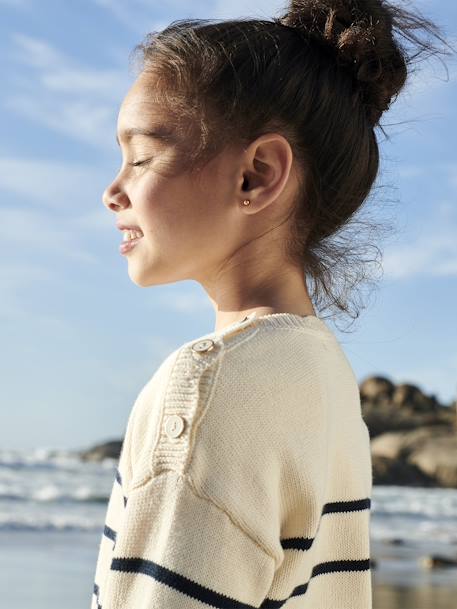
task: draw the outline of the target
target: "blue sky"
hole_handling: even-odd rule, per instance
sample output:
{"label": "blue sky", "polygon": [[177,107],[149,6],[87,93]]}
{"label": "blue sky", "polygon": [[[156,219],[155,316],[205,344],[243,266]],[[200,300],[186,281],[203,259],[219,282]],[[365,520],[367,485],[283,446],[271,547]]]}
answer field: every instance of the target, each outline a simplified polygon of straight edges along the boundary
{"label": "blue sky", "polygon": [[[134,285],[127,275],[127,260],[118,253],[120,234],[114,227],[113,214],[102,207],[102,193],[120,167],[120,151],[115,142],[118,109],[135,76],[128,69],[128,53],[149,31],[160,29],[175,18],[273,17],[284,4],[271,1],[239,2],[184,2],[176,0],[159,4],[137,0],[81,0],[73,2],[0,0],[0,39],[2,73],[0,129],[0,203],[4,248],[0,260],[1,293],[0,308],[2,348],[1,369],[0,448],[29,449],[38,447],[81,448],[122,436],[134,399],[165,356],[182,343],[214,330],[215,314],[201,286],[192,280],[145,289]],[[379,132],[382,161],[377,195],[369,205],[369,214],[377,220],[387,219],[395,228],[379,244],[383,252],[383,277],[349,335],[341,332],[329,321],[349,358],[359,382],[373,374],[387,375],[395,382],[413,383],[447,403],[457,394],[457,206],[457,168],[455,108],[457,104],[456,58],[446,58],[448,73],[438,60],[426,60],[383,120],[390,142]],[[457,3],[448,0],[412,3],[442,26],[452,42],[456,43]]]}

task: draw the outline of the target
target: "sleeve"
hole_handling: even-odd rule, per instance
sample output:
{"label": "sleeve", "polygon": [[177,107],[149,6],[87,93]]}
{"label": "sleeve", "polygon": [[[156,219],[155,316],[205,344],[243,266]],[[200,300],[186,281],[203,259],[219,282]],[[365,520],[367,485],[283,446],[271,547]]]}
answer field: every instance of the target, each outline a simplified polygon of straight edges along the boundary
{"label": "sleeve", "polygon": [[[132,430],[132,478],[127,485],[128,498],[120,522],[110,566],[104,582],[102,609],[199,609],[210,608],[237,609],[259,607],[264,603],[274,578],[277,558],[263,535],[277,535],[266,506],[265,489],[261,476],[267,476],[263,450],[253,441],[246,443],[241,440],[249,423],[236,414],[239,407],[248,414],[249,403],[238,400],[233,391],[233,379],[240,376],[226,356],[223,341],[207,339],[183,346],[170,360],[162,380],[145,395],[137,412]],[[252,393],[248,385],[242,395],[247,397]]]}
{"label": "sleeve", "polygon": [[166,471],[129,493],[123,525],[117,536],[115,550],[105,585],[103,609],[201,609],[205,607],[231,609],[260,607],[266,597],[274,575],[274,559],[234,522],[224,510],[197,493],[186,476],[174,471]]}

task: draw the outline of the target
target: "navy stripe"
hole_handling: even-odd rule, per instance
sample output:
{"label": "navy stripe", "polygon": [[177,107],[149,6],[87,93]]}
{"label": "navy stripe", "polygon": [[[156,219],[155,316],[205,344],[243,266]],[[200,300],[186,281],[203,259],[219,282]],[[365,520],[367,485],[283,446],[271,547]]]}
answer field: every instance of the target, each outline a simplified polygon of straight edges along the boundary
{"label": "navy stripe", "polygon": [[371,501],[369,497],[364,499],[348,501],[343,501],[327,503],[323,506],[322,514],[334,512],[343,512],[370,509],[371,505]]}
{"label": "navy stripe", "polygon": [[[199,601],[218,609],[253,609],[253,606],[241,602],[216,592],[160,565],[149,560],[138,558],[113,558],[111,565],[112,570],[130,573],[141,573],[147,575],[160,582]],[[262,609],[275,609],[280,607],[291,597],[305,594],[311,578],[321,574],[342,571],[349,572],[370,570],[370,559],[362,560],[346,560],[330,561],[317,564],[313,568],[310,580],[306,583],[295,587],[291,594],[284,600],[265,599],[261,605]]]}
{"label": "navy stripe", "polygon": [[306,550],[310,548],[315,538],[293,537],[291,538],[285,538],[280,540],[283,549],[291,549]]}
{"label": "navy stripe", "polygon": [[[122,485],[123,483],[121,474],[118,468],[116,468],[115,477],[115,479],[121,487],[122,489]],[[124,507],[126,507],[127,503],[127,497],[124,495],[123,494]]]}
{"label": "navy stripe", "polygon": [[210,606],[222,609],[252,609],[252,606],[241,602],[222,594],[216,592],[164,567],[149,560],[138,558],[112,558],[111,570],[135,573],[142,573],[151,577],[160,582],[165,584],[174,589]]}
{"label": "navy stripe", "polygon": [[107,525],[105,523],[104,527],[103,534],[107,537],[111,539],[112,541],[116,542],[116,538],[117,534],[116,531],[115,531]]}
{"label": "navy stripe", "polygon": [[311,579],[316,576],[316,575],[340,571],[350,572],[357,571],[365,571],[370,569],[370,559],[365,560],[347,560],[331,561],[320,563],[314,566],[310,579],[307,583],[297,586],[287,598],[282,600],[265,599],[261,606],[262,609],[277,609],[287,602],[291,597],[304,595]]}
{"label": "navy stripe", "polygon": [[97,609],[102,609],[102,607],[99,601],[99,587],[94,581],[93,593],[96,595]]}
{"label": "navy stripe", "polygon": [[[363,498],[365,499],[347,501],[331,502],[324,504],[321,515],[328,513],[356,511],[370,509],[371,503],[370,498]],[[280,540],[283,549],[287,549],[308,550],[313,543],[315,538],[301,537],[292,537],[290,538],[284,538]]]}
{"label": "navy stripe", "polygon": [[[251,606],[221,594],[197,583],[152,561],[140,558],[123,558],[119,557],[112,559],[110,570],[132,573],[141,573],[147,575],[160,582],[199,601],[220,609],[253,609]],[[291,594],[284,600],[265,599],[261,605],[262,609],[278,609],[291,597],[305,594],[311,578],[322,574],[343,571],[348,572],[370,570],[370,558],[361,560],[342,560],[322,562],[314,566],[309,580],[305,583],[295,587]],[[325,503],[321,514],[339,512],[357,511],[370,508],[371,504],[370,498],[356,500]],[[281,546],[285,549],[293,549],[306,550],[310,548],[315,538],[293,537],[281,539]],[[108,536],[112,535],[115,541],[116,533],[105,525]]]}
{"label": "navy stripe", "polygon": [[364,571],[370,569],[370,559],[365,559],[363,560],[340,560],[330,561],[318,564],[313,567],[312,573],[311,577],[325,573],[328,573],[342,571]]}

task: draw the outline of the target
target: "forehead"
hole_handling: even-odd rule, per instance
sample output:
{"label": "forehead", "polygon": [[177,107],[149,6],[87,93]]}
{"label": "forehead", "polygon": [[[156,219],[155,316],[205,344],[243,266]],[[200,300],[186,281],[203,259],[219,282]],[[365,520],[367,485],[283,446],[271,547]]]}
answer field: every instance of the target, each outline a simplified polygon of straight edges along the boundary
{"label": "forehead", "polygon": [[137,136],[139,136],[162,140],[169,139],[172,135],[171,125],[164,110],[163,99],[150,81],[138,78],[125,97],[120,107],[118,119],[118,127],[116,137],[116,141],[120,146],[120,141],[128,141]]}

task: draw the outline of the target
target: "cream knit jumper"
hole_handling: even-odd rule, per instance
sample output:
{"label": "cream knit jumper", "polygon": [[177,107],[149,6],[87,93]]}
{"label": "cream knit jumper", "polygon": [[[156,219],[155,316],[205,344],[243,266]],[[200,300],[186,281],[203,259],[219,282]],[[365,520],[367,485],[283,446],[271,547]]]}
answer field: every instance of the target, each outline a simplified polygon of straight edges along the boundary
{"label": "cream knit jumper", "polygon": [[252,607],[298,609],[372,609],[369,533],[372,477],[369,431],[362,417],[357,379],[335,335],[319,317],[283,313],[263,315],[253,314],[224,328],[183,344],[166,358],[140,392],[131,410],[108,505],[96,567],[91,609],[248,609]]}

